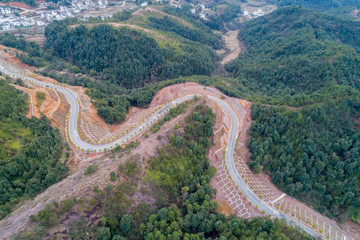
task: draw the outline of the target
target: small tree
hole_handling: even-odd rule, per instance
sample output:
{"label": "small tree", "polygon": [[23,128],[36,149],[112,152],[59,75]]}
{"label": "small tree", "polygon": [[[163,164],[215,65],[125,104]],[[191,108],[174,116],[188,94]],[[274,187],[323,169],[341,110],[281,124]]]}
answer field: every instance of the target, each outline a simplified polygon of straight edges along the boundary
{"label": "small tree", "polygon": [[121,231],[125,234],[129,234],[129,233],[133,227],[134,225],[134,221],[132,216],[130,215],[124,215],[121,220],[120,223],[120,227]]}
{"label": "small tree", "polygon": [[254,173],[257,174],[261,173],[261,172],[263,168],[264,167],[258,164],[256,165],[255,165],[253,169],[254,169]]}
{"label": "small tree", "polygon": [[30,217],[29,217],[32,223],[33,222],[37,222],[37,217],[34,215],[30,215]]}
{"label": "small tree", "polygon": [[110,173],[110,179],[113,183],[116,179],[116,175],[113,171],[111,172]]}
{"label": "small tree", "polygon": [[45,227],[50,227],[56,224],[58,219],[57,218],[56,214],[55,216],[55,211],[52,209],[50,204],[47,204],[43,210],[39,211],[38,216],[39,220],[41,225]]}
{"label": "small tree", "polygon": [[101,227],[97,228],[97,239],[100,240],[109,240],[111,238],[110,229],[106,227]]}
{"label": "small tree", "polygon": [[185,141],[183,137],[179,136],[177,137],[176,137],[174,141],[176,145],[178,148],[182,148],[184,145]]}
{"label": "small tree", "polygon": [[62,213],[69,212],[71,210],[74,205],[74,201],[71,199],[65,199],[64,201],[63,199],[61,206],[62,204],[62,208],[60,209],[59,214],[64,214]]}
{"label": "small tree", "polygon": [[175,135],[174,134],[170,134],[169,139],[171,143],[174,143],[175,137]]}
{"label": "small tree", "polygon": [[[84,175],[88,175],[93,173],[96,172],[97,168],[98,170],[98,165],[92,165],[88,166],[84,173]],[[104,150],[105,152],[105,149]]]}

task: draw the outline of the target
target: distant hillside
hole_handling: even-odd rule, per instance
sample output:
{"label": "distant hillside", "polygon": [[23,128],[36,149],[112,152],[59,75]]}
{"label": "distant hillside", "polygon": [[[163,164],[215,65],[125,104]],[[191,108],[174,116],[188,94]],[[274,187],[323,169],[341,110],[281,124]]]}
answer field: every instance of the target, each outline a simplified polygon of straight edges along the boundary
{"label": "distant hillside", "polygon": [[[159,86],[164,86],[161,82],[165,80],[181,76],[200,75],[211,75],[214,67],[215,56],[214,49],[222,48],[221,36],[215,34],[207,27],[199,21],[193,19],[189,22],[185,19],[167,14],[159,9],[152,8],[146,11],[139,11],[131,15],[127,12],[117,14],[109,21],[100,21],[94,18],[91,22],[82,23],[75,20],[69,20],[50,24],[45,31],[46,40],[45,45],[46,57],[52,62],[42,73],[74,85],[81,85],[88,88],[88,94],[93,98],[99,114],[108,123],[124,120],[130,106],[141,106],[150,103]],[[61,76],[56,73],[65,70],[66,74]],[[157,86],[153,86],[156,82]]]}
{"label": "distant hillside", "polygon": [[269,3],[278,5],[279,6],[283,6],[296,5],[303,6],[307,8],[311,8],[317,10],[323,11],[342,7],[346,7],[350,6],[359,8],[360,6],[360,1],[358,0],[268,0]]}
{"label": "distant hillside", "polygon": [[[360,223],[360,192],[358,187],[360,182],[360,160],[359,155],[360,137],[360,32],[360,22],[347,20],[299,7],[283,7],[267,16],[243,23],[238,38],[246,45],[247,51],[225,67],[237,79],[227,79],[228,84],[216,82],[216,85],[229,95],[247,98],[267,105],[252,104],[252,125],[248,147],[251,153],[249,164],[256,172],[264,171],[270,175],[274,184],[288,194],[304,202],[321,213],[338,220],[350,219]],[[293,105],[299,108],[269,106],[269,104]]]}
{"label": "distant hillside", "polygon": [[154,38],[146,35],[137,30],[126,28],[117,29],[108,25],[99,25],[88,28],[82,25],[79,26],[74,29],[68,29],[66,24],[59,23],[55,23],[47,27],[45,34],[46,38],[46,48],[55,56],[65,60],[78,67],[80,71],[86,73],[92,70],[93,75],[98,74],[102,74],[102,80],[111,82],[126,88],[143,87],[145,83],[183,75],[201,74],[208,75],[212,73],[212,55],[210,50],[196,44],[192,47],[182,48],[180,53],[169,47],[160,47]]}
{"label": "distant hillside", "polygon": [[[255,94],[266,100],[275,99],[279,103],[300,105],[313,100],[306,96],[335,85],[345,85],[360,90],[360,31],[360,22],[346,20],[298,7],[285,7],[263,17],[245,23],[241,26],[239,38],[246,46],[247,52],[241,55],[235,60],[227,65],[226,69],[232,73],[237,79],[235,83],[237,87],[233,85],[228,90],[228,94],[250,96]],[[240,93],[245,86],[251,91],[247,93]]]}

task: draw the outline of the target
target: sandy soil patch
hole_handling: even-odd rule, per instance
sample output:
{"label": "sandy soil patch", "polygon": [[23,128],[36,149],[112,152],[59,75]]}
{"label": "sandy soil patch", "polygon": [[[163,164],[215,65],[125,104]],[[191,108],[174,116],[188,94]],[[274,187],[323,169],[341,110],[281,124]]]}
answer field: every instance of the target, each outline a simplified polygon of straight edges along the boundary
{"label": "sandy soil patch", "polygon": [[223,202],[218,202],[219,206],[218,212],[219,211],[221,213],[226,214],[224,215],[229,216],[233,211],[231,207],[226,201],[221,201]]}
{"label": "sandy soil patch", "polygon": [[[28,117],[31,118],[32,111],[34,112],[34,116],[39,119],[42,114],[46,115],[50,120],[53,126],[58,128],[63,131],[65,126],[65,117],[66,113],[70,108],[64,96],[60,93],[54,90],[39,87],[35,85],[25,82],[28,87],[23,87],[14,85],[16,88],[25,92],[31,97],[33,102],[33,106],[29,108]],[[37,92],[41,92],[45,94],[45,97],[39,109],[38,103]],[[30,105],[31,103],[30,99],[29,101]]]}
{"label": "sandy soil patch", "polygon": [[21,62],[16,56],[22,54],[28,55],[26,53],[16,49],[7,47],[2,45],[0,45],[0,61],[2,61],[2,63],[5,63],[13,65],[13,68],[14,70],[19,69],[26,69],[31,70],[35,69],[33,68],[28,65]]}
{"label": "sandy soil patch", "polygon": [[24,3],[20,2],[9,2],[7,3],[0,3],[0,5],[8,6],[17,7],[23,9],[30,10],[35,8],[31,7]]}
{"label": "sandy soil patch", "polygon": [[239,54],[245,51],[245,47],[244,44],[240,43],[240,42],[237,37],[239,32],[239,30],[235,31],[228,31],[224,36],[223,34],[223,39],[227,48],[229,49],[229,51],[224,57],[221,62],[221,64],[225,64],[237,58]]}
{"label": "sandy soil patch", "polygon": [[41,46],[39,47],[43,47],[45,41],[45,37],[43,33],[39,34],[25,34],[27,35],[22,34],[25,38],[28,41],[33,42],[31,41],[35,42]]}

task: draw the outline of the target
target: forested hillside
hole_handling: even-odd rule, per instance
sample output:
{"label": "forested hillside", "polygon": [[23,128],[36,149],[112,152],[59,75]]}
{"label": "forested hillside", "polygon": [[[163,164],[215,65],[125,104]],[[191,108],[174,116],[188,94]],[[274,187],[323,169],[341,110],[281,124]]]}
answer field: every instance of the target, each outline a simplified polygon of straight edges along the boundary
{"label": "forested hillside", "polygon": [[358,8],[360,7],[360,1],[358,0],[267,0],[269,3],[278,5],[279,6],[298,5],[303,6],[307,8],[311,8],[317,10],[323,11],[342,7],[352,6]]}
{"label": "forested hillside", "polygon": [[344,96],[336,100],[328,100],[321,104],[305,107],[300,110],[289,110],[285,108],[267,107],[255,104],[252,108],[252,114],[253,124],[250,133],[252,137],[249,143],[252,160],[248,163],[254,169],[263,167],[272,177],[274,183],[287,193],[314,206],[320,213],[325,213],[330,217],[349,217],[355,212],[360,212],[360,191],[358,187],[360,182],[360,93],[356,91],[356,95],[348,96],[344,90]]}
{"label": "forested hillside", "polygon": [[166,32],[172,32],[181,36],[189,40],[202,43],[210,46],[216,49],[220,49],[222,45],[220,38],[220,36],[215,35],[210,32],[201,31],[200,29],[193,29],[189,27],[182,24],[168,16],[161,17],[163,18],[151,17],[149,19],[150,21],[149,26]]}
{"label": "forested hillside", "polygon": [[7,81],[0,78],[0,219],[4,217],[14,209],[11,208],[24,198],[33,197],[51,185],[65,177],[67,173],[67,168],[59,161],[62,154],[63,147],[60,135],[57,129],[52,128],[48,120],[44,117],[40,120],[35,118],[29,119],[25,116],[27,109],[26,97],[13,87],[9,85]]}
{"label": "forested hillside", "polygon": [[[125,27],[121,28],[115,28],[105,24],[91,27],[79,26],[73,29],[67,28],[67,22],[55,22],[47,27],[45,32],[47,57],[57,64],[51,64],[58,70],[70,68],[70,72],[87,74],[88,77],[74,77],[50,75],[61,81],[65,81],[73,84],[88,87],[88,94],[94,99],[99,115],[105,119],[107,123],[124,120],[130,106],[135,105],[141,106],[149,103],[156,92],[150,92],[146,89],[158,89],[157,85],[149,88],[148,84],[153,84],[171,78],[196,74],[201,75],[210,75],[213,71],[214,52],[211,48],[201,43],[185,41],[181,42],[175,38],[171,44],[171,40],[156,39],[153,35],[145,34],[138,30],[133,30]],[[198,37],[196,30],[189,30],[189,37],[194,36]],[[193,40],[203,42],[209,34],[205,38],[201,37]],[[139,94],[133,89],[146,88]],[[177,23],[177,27],[181,29],[186,28]],[[65,60],[67,64],[62,63],[59,59]],[[220,40],[214,39],[214,44]],[[43,71],[47,76],[49,71]],[[158,22],[157,26],[162,26]],[[69,63],[73,66],[68,67]]]}
{"label": "forested hillside", "polygon": [[[239,40],[246,44],[247,52],[239,56],[237,60],[229,63],[226,67],[237,79],[228,90],[228,94],[263,100],[267,102],[272,99],[273,102],[294,105],[301,105],[314,101],[310,94],[314,95],[334,85],[346,85],[360,90],[360,58],[359,54],[360,46],[360,22],[356,21],[346,20],[297,7],[287,7],[278,10],[264,17],[244,23],[240,29]],[[248,88],[249,92],[242,92],[243,87]]]}
{"label": "forested hillside", "polygon": [[194,74],[209,75],[212,71],[212,56],[210,51],[198,45],[191,47],[180,49],[185,52],[178,54],[173,49],[167,48],[161,48],[155,40],[138,31],[127,28],[116,29],[108,25],[103,25],[95,26],[90,29],[84,26],[80,26],[73,29],[69,30],[64,22],[57,22],[47,27],[45,32],[46,42],[46,49],[51,52],[56,56],[67,60],[84,71],[88,71],[92,70],[103,75],[103,80],[128,88],[144,86],[146,82],[176,77],[180,75],[186,76]]}
{"label": "forested hillside", "polygon": [[359,222],[360,202],[359,180],[360,168],[360,127],[359,123],[360,115],[360,45],[359,22],[346,20],[298,7],[285,7],[266,16],[243,24],[238,38],[246,44],[247,52],[228,65],[227,69],[233,73],[236,80],[228,80],[235,85],[222,87],[224,92],[239,97],[247,97],[260,102],[298,106],[301,109],[294,109],[256,104],[252,105],[252,115],[253,123],[250,133],[251,137],[249,144],[252,160],[248,163],[257,173],[261,168],[270,174],[274,183],[282,190],[314,207],[320,212],[330,217],[336,217],[342,220],[348,218]]}
{"label": "forested hillside", "polygon": [[32,66],[41,67],[44,65],[44,60],[41,58],[43,54],[42,50],[40,46],[34,42],[27,42],[23,36],[16,37],[13,35],[9,33],[5,32],[5,33],[0,35],[0,44],[8,47],[15,48],[22,51],[26,52],[28,54],[21,54],[20,53],[19,58],[23,63],[28,64]]}

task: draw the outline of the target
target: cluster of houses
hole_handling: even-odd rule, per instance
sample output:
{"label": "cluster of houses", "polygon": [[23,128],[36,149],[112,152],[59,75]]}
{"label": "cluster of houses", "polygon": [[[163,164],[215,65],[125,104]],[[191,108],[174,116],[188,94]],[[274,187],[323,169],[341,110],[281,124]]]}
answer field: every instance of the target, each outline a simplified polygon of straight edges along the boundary
{"label": "cluster of houses", "polygon": [[203,4],[199,4],[190,10],[192,14],[196,15],[197,11],[201,19],[205,20],[209,20],[206,17],[205,11],[209,11],[213,12],[210,9],[206,8],[207,7]]}
{"label": "cluster of houses", "polygon": [[4,16],[9,15],[13,13],[15,13],[15,9],[3,6],[0,6],[0,18],[2,18]]}
{"label": "cluster of houses", "polygon": [[106,0],[72,0],[71,7],[71,11],[75,13],[79,13],[82,11],[87,11],[99,8],[99,9],[103,9],[107,7],[108,3],[108,1]]}
{"label": "cluster of houses", "polygon": [[37,9],[24,12],[20,13],[17,9],[13,8],[5,7],[0,6],[0,30],[5,31],[13,30],[20,27],[45,26],[55,20],[62,20],[66,18],[72,17],[82,11],[86,11],[98,9],[105,9],[108,5],[108,0],[72,0],[71,5],[67,6],[58,5],[51,2],[47,2],[41,3]]}
{"label": "cluster of houses", "polygon": [[36,10],[36,16],[34,16],[34,18],[38,26],[43,26],[47,24],[48,23],[50,23],[55,20],[62,20],[69,17],[72,17],[73,15],[69,8],[68,8],[64,6],[60,6],[60,9],[52,10]]}
{"label": "cluster of houses", "polygon": [[244,16],[247,18],[254,18],[262,16],[266,15],[265,14],[265,12],[261,9],[257,9],[252,12],[246,11],[245,9],[244,14]]}
{"label": "cluster of houses", "polygon": [[5,31],[10,30],[17,27],[30,27],[35,25],[35,24],[34,20],[26,16],[20,16],[19,12],[16,8],[12,8],[4,6],[0,6],[0,29],[4,30]]}

